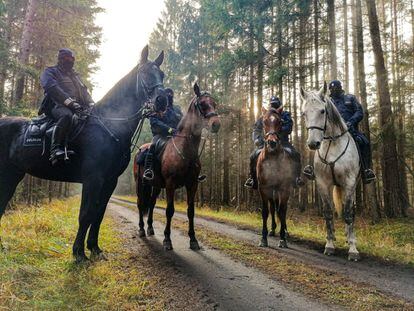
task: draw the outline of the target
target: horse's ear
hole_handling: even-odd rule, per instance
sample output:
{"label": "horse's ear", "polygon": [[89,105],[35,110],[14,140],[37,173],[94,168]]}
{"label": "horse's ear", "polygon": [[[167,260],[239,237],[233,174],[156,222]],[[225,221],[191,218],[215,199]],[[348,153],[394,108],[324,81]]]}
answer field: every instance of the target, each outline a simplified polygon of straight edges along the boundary
{"label": "horse's ear", "polygon": [[195,83],[193,89],[194,87],[194,92],[197,97],[200,97],[201,95],[200,89],[198,84],[197,82]]}
{"label": "horse's ear", "polygon": [[327,85],[326,81],[324,81],[324,85],[323,86],[319,92],[320,99],[321,97],[322,99],[325,98],[325,97],[327,93]]}
{"label": "horse's ear", "polygon": [[306,92],[301,85],[300,89],[300,93],[302,100],[304,100],[305,102],[306,98]]}
{"label": "horse's ear", "polygon": [[164,51],[161,51],[160,55],[158,56],[154,62],[159,68],[162,64],[164,60]]}
{"label": "horse's ear", "polygon": [[148,62],[149,48],[147,44],[143,49],[141,53],[140,65],[143,65],[147,63]]}
{"label": "horse's ear", "polygon": [[263,116],[264,115],[267,113],[267,109],[266,108],[262,106],[261,111]]}

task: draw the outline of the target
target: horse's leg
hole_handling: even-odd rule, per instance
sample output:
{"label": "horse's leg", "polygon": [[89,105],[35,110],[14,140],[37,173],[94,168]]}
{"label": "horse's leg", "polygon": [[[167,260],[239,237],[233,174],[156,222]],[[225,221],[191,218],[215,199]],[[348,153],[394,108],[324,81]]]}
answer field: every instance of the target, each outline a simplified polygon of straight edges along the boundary
{"label": "horse's leg", "polygon": [[262,222],[263,220],[262,229],[262,236],[261,240],[259,244],[260,247],[266,247],[268,246],[267,235],[268,237],[267,221],[269,212],[268,207],[268,200],[265,194],[261,192],[262,204]]}
{"label": "horse's leg", "polygon": [[137,200],[137,205],[139,212],[139,227],[138,234],[141,238],[146,236],[144,226],[144,217],[143,208],[142,203],[143,205],[143,200],[142,196],[138,195]]}
{"label": "horse's leg", "polygon": [[287,231],[286,217],[287,213],[287,202],[289,197],[284,195],[285,194],[279,194],[280,196],[279,205],[277,209],[277,213],[280,221],[280,236],[279,247],[282,248],[288,248],[286,239]]}
{"label": "horse's leg", "polygon": [[117,178],[114,178],[105,182],[101,194],[97,208],[97,211],[95,215],[95,219],[93,220],[89,231],[87,243],[87,248],[91,251],[91,255],[95,257],[99,256],[102,252],[98,245],[98,241],[100,226],[102,222],[107,206],[109,200],[117,184]]}
{"label": "horse's leg", "polygon": [[326,225],[327,234],[326,239],[327,241],[325,247],[324,254],[329,256],[334,254],[335,250],[334,242],[335,240],[334,217],[333,219],[333,203],[330,190],[328,187],[324,187],[318,186],[318,190],[322,200],[323,208],[323,215],[325,219]]}
{"label": "horse's leg", "polygon": [[147,223],[148,227],[147,228],[147,234],[150,236],[156,234],[154,233],[153,222],[153,214],[156,203],[156,201],[161,190],[162,189],[153,187],[149,211]]}
{"label": "horse's leg", "polygon": [[187,202],[188,206],[187,213],[189,221],[189,229],[188,234],[190,238],[190,249],[194,250],[198,250],[201,248],[200,247],[197,240],[195,236],[194,223],[194,200],[196,193],[198,185],[198,181],[196,181],[190,185],[186,186],[187,194]]}
{"label": "horse's leg", "polygon": [[104,177],[88,176],[83,184],[81,205],[79,215],[79,226],[78,230],[73,246],[73,256],[75,257],[75,261],[78,263],[88,260],[85,254],[84,244],[87,231],[91,224],[96,219],[98,203],[104,182]]}
{"label": "horse's leg", "polygon": [[276,206],[275,207],[276,202],[274,200],[270,200],[270,211],[272,224],[271,227],[271,231],[269,232],[269,236],[275,236],[276,224],[275,216],[275,212]]}
{"label": "horse's leg", "polygon": [[[1,219],[4,213],[8,203],[12,197],[15,191],[18,184],[22,179],[24,177],[24,173],[22,173],[16,170],[8,168],[4,168],[0,167],[1,171],[0,176],[0,228],[1,226]],[[1,233],[0,236],[0,250],[4,249],[3,248],[1,237]]]}
{"label": "horse's leg", "polygon": [[355,212],[353,203],[353,199],[354,189],[347,189],[344,196],[345,200],[343,215],[344,220],[346,224],[345,227],[349,248],[348,256],[348,260],[356,261],[360,259],[359,253],[356,247],[356,238],[354,230],[354,224]]}
{"label": "horse's leg", "polygon": [[164,232],[165,237],[163,243],[164,249],[167,250],[172,250],[173,248],[172,243],[170,238],[171,230],[171,221],[174,214],[174,199],[175,189],[173,185],[169,185],[167,184],[166,190],[167,202],[166,215],[167,219],[166,226]]}

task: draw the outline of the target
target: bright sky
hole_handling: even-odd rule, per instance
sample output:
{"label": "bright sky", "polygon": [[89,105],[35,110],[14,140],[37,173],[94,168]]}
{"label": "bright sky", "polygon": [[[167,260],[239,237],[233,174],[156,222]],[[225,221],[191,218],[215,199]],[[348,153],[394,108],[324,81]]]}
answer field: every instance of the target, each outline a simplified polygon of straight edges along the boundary
{"label": "bright sky", "polygon": [[95,101],[99,101],[111,87],[134,67],[138,63],[141,50],[148,43],[150,35],[164,7],[164,0],[98,0],[98,5],[106,10],[97,16],[97,24],[102,27],[103,37],[103,42],[100,48],[101,58],[96,62],[100,69],[94,74],[93,79],[95,86],[92,94]]}

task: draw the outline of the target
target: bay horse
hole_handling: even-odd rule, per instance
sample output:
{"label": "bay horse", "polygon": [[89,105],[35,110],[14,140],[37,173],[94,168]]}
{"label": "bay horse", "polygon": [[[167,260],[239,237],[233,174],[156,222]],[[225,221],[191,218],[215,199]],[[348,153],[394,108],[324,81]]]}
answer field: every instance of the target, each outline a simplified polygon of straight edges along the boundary
{"label": "bay horse", "polygon": [[[155,178],[151,181],[143,181],[144,166],[137,164],[140,153],[136,155],[134,163],[134,175],[136,183],[137,203],[139,211],[139,237],[145,237],[144,222],[143,216],[149,213],[147,222],[148,226],[147,231],[148,235],[154,235],[153,225],[153,212],[157,198],[162,188],[166,188],[167,203],[166,214],[167,220],[164,235],[163,247],[167,250],[172,250],[173,246],[170,238],[172,218],[174,214],[174,198],[175,190],[184,186],[187,193],[187,213],[189,221],[189,229],[188,234],[190,238],[190,248],[197,251],[200,247],[195,236],[194,225],[194,202],[198,184],[198,178],[201,168],[199,157],[199,147],[203,128],[207,128],[213,133],[218,133],[220,126],[220,121],[216,110],[216,103],[213,97],[207,92],[201,92],[197,83],[194,83],[194,90],[195,96],[191,101],[187,112],[180,122],[177,129],[177,133],[166,142],[165,148],[160,158],[160,169],[158,173],[155,169]],[[141,148],[141,153],[145,148]]]}
{"label": "bay horse", "polygon": [[272,108],[268,110],[262,108],[264,134],[265,144],[259,155],[257,162],[257,171],[258,189],[262,202],[262,218],[263,222],[262,229],[262,236],[259,247],[268,247],[267,235],[268,237],[267,221],[270,209],[272,220],[272,224],[271,235],[274,235],[276,226],[275,217],[276,212],[280,222],[280,236],[279,247],[283,248],[287,247],[286,235],[287,229],[286,221],[288,202],[292,186],[295,179],[294,167],[292,161],[285,151],[279,138],[279,134],[282,126],[282,122],[279,110]]}
{"label": "bay horse", "polygon": [[100,226],[109,200],[117,184],[118,178],[125,170],[130,160],[130,151],[131,139],[141,117],[144,104],[167,100],[163,84],[164,75],[160,68],[164,58],[163,52],[153,61],[148,60],[149,49],[147,45],[142,51],[139,64],[135,67],[111,89],[95,107],[92,111],[81,132],[70,144],[71,149],[77,153],[71,159],[70,163],[56,167],[51,165],[47,152],[42,155],[42,147],[23,147],[24,130],[29,126],[29,119],[14,117],[0,118],[0,219],[3,214],[9,201],[13,195],[18,184],[26,173],[42,179],[66,182],[83,183],[79,218],[79,227],[73,246],[73,256],[78,263],[89,259],[85,256],[84,243],[89,228],[87,246],[93,257],[103,257],[102,251],[98,245],[98,238]]}
{"label": "bay horse", "polygon": [[354,220],[355,216],[354,205],[354,193],[359,180],[360,162],[357,147],[344,121],[328,95],[326,81],[320,91],[305,91],[302,87],[300,92],[303,102],[302,112],[308,132],[307,146],[312,150],[316,150],[314,157],[314,171],[317,188],[323,203],[323,212],[326,224],[327,234],[327,240],[324,253],[328,255],[334,254],[335,228],[334,230],[333,206],[340,217],[342,216],[346,224],[345,229],[349,246],[348,259],[355,261],[359,260],[360,256],[356,246],[356,238],[354,230]]}

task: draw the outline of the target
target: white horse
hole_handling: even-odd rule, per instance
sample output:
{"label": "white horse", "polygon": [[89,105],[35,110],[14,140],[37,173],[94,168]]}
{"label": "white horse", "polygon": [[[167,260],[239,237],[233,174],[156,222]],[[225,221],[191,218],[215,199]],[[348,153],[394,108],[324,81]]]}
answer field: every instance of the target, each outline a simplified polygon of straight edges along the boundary
{"label": "white horse", "polygon": [[319,91],[306,91],[301,88],[301,96],[303,100],[302,112],[308,132],[307,146],[312,150],[316,150],[314,157],[314,171],[317,187],[323,202],[323,212],[326,223],[327,233],[327,240],[324,253],[331,256],[335,250],[334,244],[335,238],[333,215],[334,206],[339,216],[343,218],[346,224],[345,228],[349,246],[348,259],[356,261],[360,258],[356,245],[356,238],[354,230],[354,205],[353,199],[359,176],[360,168],[359,155],[356,144],[351,136],[345,123],[332,101],[327,95],[327,86],[325,81],[323,88]]}

